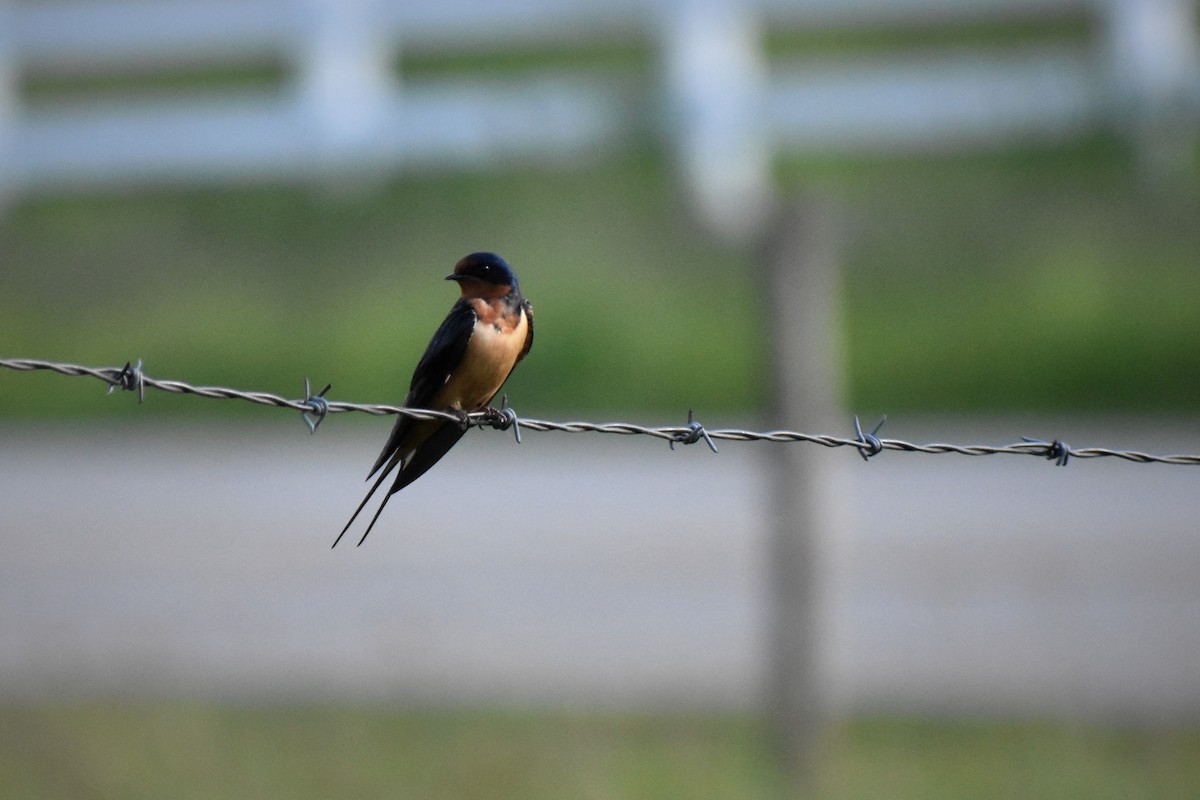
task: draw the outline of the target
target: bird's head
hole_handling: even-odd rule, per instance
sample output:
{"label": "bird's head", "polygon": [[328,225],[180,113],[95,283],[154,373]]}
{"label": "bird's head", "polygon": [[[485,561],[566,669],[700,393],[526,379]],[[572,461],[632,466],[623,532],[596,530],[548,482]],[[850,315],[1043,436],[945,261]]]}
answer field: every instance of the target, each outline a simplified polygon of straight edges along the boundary
{"label": "bird's head", "polygon": [[452,274],[445,278],[459,283],[463,296],[491,298],[501,297],[512,291],[518,291],[517,279],[511,267],[498,255],[488,252],[478,252],[467,255],[457,263]]}

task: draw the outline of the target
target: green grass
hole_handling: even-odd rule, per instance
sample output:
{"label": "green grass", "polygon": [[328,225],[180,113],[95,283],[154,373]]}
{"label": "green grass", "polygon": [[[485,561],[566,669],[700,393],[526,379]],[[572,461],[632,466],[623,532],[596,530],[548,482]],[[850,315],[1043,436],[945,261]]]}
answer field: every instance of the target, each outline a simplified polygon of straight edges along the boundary
{"label": "green grass", "polygon": [[808,167],[810,177],[842,199],[851,223],[851,243],[844,272],[851,398],[878,409],[917,407],[958,410],[1157,410],[1193,408],[1198,386],[1182,372],[1200,376],[1200,282],[1195,275],[1200,244],[1200,192],[1195,184],[1149,186],[1139,180],[1114,144],[1100,139],[1073,150],[1030,151],[946,160],[911,159],[864,166]]}
{"label": "green grass", "polygon": [[[303,188],[253,187],[35,199],[10,208],[0,224],[0,353],[112,366],[143,357],[149,375],[298,395],[303,376],[334,385],[331,398],[398,402],[421,350],[455,296],[442,279],[457,258],[472,249],[496,249],[514,263],[537,310],[537,345],[506,388],[525,414],[642,413],[678,417],[693,406],[704,420],[761,409],[765,396],[766,341],[753,254],[713,242],[690,224],[669,167],[650,149],[622,156],[597,158],[568,171],[511,167],[470,174],[414,174],[402,178]],[[844,229],[841,271],[848,404],[864,413],[927,410],[1191,410],[1200,391],[1200,285],[1195,272],[1200,244],[1200,183],[1190,180],[1147,187],[1124,148],[1102,139],[1075,146],[977,155],[847,160],[807,159],[780,164],[781,186],[827,199]],[[0,416],[264,413],[259,409],[156,394],[140,409],[93,382],[0,372]]]}
{"label": "green grass", "polygon": [[983,49],[1069,42],[1082,45],[1096,37],[1096,21],[1080,10],[1064,9],[1053,12],[1033,14],[1026,18],[1016,15],[1003,19],[981,17],[977,19],[914,17],[905,24],[902,13],[899,19],[885,15],[873,19],[855,18],[853,14],[841,25],[770,26],[765,32],[765,50],[769,58],[780,59],[828,56],[839,58],[916,53],[950,49]]}
{"label": "green grass", "polygon": [[[345,708],[255,708],[175,703],[9,707],[0,712],[0,780],[6,798],[141,798],[280,797],[561,798],[765,798],[778,796],[784,783],[771,758],[760,724],[748,716],[606,714],[593,712],[443,711],[380,711]],[[991,798],[1183,799],[1200,793],[1200,732],[1189,730],[1128,730],[1043,722],[956,722],[894,718],[851,721],[832,729],[818,762],[815,796],[832,800],[887,797],[891,800]]]}

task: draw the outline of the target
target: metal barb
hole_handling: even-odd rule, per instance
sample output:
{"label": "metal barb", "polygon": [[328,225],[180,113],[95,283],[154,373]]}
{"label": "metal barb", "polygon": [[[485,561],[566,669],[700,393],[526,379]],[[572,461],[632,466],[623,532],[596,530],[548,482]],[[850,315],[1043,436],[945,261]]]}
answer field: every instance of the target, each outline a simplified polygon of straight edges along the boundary
{"label": "metal barb", "polygon": [[515,410],[508,405],[508,399],[506,394],[502,396],[500,408],[487,407],[484,411],[479,423],[480,427],[487,425],[496,430],[507,430],[511,427],[513,429],[516,442],[521,444],[520,420]]}
{"label": "metal barb", "polygon": [[305,377],[304,382],[304,402],[309,408],[301,412],[303,420],[310,430],[310,434],[314,434],[318,426],[325,418],[329,411],[329,404],[324,396],[331,388],[331,384],[327,384],[316,396],[311,393],[311,386],[309,378]]}
{"label": "metal barb", "polygon": [[881,418],[870,432],[864,434],[861,428],[859,418],[856,414],[854,418],[855,440],[863,445],[857,450],[865,462],[883,451],[883,445],[877,434],[886,420],[886,414]]}
{"label": "metal barb", "polygon": [[115,371],[109,381],[108,395],[112,395],[113,389],[120,388],[127,391],[137,391],[139,404],[144,403],[144,376],[142,370],[143,361],[139,359],[135,364],[128,362],[119,371]]}
{"label": "metal barb", "polygon": [[675,443],[694,444],[702,438],[714,453],[718,453],[717,447],[703,425],[694,420],[694,410],[689,408],[687,431],[679,431],[673,434],[672,438],[669,442],[670,449],[675,450]]}
{"label": "metal barb", "polygon": [[1048,443],[1044,440],[1022,436],[1023,441],[1032,444],[1044,445],[1045,449],[1044,455],[1047,459],[1055,461],[1056,466],[1066,466],[1072,454],[1070,446],[1058,438]]}

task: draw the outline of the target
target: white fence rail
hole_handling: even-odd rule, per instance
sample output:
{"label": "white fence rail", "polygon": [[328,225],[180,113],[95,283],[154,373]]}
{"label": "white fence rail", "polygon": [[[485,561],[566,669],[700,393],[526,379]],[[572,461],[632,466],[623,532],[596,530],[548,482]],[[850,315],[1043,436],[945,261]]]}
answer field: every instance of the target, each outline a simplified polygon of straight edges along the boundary
{"label": "white fence rail", "polygon": [[[633,131],[660,130],[678,155],[700,207],[719,225],[738,227],[729,209],[752,209],[765,186],[769,157],[779,149],[845,152],[959,147],[1069,137],[1103,124],[1117,124],[1143,139],[1163,119],[1195,120],[1200,104],[1200,65],[1195,0],[823,0],[740,3],[730,0],[605,0],[501,0],[484,4],[455,0],[427,3],[368,0],[102,0],[24,4],[0,0],[0,193],[15,194],[169,182],[312,179],[347,171],[475,164],[497,158],[574,160],[621,144]],[[1068,14],[1088,20],[1090,40],[813,58],[776,63],[765,56],[763,34],[770,27],[906,27],[1061,17]],[[660,48],[662,73],[639,83],[597,71],[407,79],[398,68],[400,52],[502,52],[521,48],[633,37]],[[278,86],[32,99],[26,89],[29,76],[124,74],[266,63],[282,65],[284,79]]]}

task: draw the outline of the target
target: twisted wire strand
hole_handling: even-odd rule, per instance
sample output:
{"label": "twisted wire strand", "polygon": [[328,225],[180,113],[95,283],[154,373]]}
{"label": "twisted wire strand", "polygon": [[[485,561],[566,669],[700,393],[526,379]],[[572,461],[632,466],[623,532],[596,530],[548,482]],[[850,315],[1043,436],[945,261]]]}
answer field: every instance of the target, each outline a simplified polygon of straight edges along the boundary
{"label": "twisted wire strand", "polygon": [[[689,424],[672,426],[646,426],[626,422],[550,421],[519,417],[505,405],[498,411],[479,411],[467,415],[468,424],[504,429],[531,430],[543,432],[596,433],[651,436],[675,444],[705,441],[715,450],[712,440],[787,443],[807,442],[829,448],[850,447],[869,458],[884,450],[932,454],[952,453],[969,456],[1010,454],[1048,458],[1063,466],[1072,458],[1083,459],[1110,457],[1141,464],[1200,465],[1200,455],[1184,454],[1158,455],[1132,450],[1119,450],[1099,447],[1073,448],[1060,441],[1029,440],[1000,446],[939,443],[919,444],[865,434],[859,430],[856,438],[782,430],[760,432],[736,428],[708,429],[689,418]],[[18,371],[48,370],[66,376],[88,376],[104,381],[110,387],[141,391],[145,387],[215,399],[232,399],[303,412],[312,430],[327,413],[360,412],[375,415],[403,415],[422,420],[462,421],[462,417],[451,412],[386,405],[327,400],[323,396],[328,387],[316,396],[311,394],[306,380],[305,399],[291,399],[273,393],[214,386],[196,386],[181,381],[157,379],[142,374],[140,364],[121,367],[92,367],[34,359],[0,359],[0,367]],[[312,422],[308,415],[317,415],[317,422]]]}

